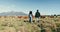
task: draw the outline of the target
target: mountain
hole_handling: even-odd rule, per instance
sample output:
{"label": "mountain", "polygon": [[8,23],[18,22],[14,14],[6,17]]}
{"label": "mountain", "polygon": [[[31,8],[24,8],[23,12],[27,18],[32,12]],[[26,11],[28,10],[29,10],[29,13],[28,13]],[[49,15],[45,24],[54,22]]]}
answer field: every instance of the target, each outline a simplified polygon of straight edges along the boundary
{"label": "mountain", "polygon": [[0,16],[27,16],[28,14],[23,13],[25,12],[15,12],[11,11],[13,12],[6,12],[0,13]]}

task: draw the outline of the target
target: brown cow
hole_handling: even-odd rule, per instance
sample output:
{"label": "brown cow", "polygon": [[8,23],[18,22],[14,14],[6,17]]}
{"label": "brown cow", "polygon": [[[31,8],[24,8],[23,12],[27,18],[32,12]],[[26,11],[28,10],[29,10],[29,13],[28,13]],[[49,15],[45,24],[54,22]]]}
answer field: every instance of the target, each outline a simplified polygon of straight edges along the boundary
{"label": "brown cow", "polygon": [[7,16],[4,16],[5,19]]}
{"label": "brown cow", "polygon": [[2,17],[1,15],[0,18]]}
{"label": "brown cow", "polygon": [[45,18],[45,16],[41,16],[41,18]]}
{"label": "brown cow", "polygon": [[18,18],[22,18],[22,16],[18,16]]}
{"label": "brown cow", "polygon": [[50,18],[54,18],[54,16],[50,16]]}
{"label": "brown cow", "polygon": [[25,16],[22,18],[27,19],[28,19],[28,16]]}

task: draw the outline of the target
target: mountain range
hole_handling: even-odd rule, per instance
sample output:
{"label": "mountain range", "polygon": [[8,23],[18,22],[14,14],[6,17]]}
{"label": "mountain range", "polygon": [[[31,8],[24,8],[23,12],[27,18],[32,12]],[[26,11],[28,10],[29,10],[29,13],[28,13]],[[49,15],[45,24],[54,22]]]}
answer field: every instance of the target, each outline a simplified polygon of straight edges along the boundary
{"label": "mountain range", "polygon": [[15,12],[11,11],[13,12],[6,12],[0,13],[0,16],[26,16],[29,15],[23,12]]}

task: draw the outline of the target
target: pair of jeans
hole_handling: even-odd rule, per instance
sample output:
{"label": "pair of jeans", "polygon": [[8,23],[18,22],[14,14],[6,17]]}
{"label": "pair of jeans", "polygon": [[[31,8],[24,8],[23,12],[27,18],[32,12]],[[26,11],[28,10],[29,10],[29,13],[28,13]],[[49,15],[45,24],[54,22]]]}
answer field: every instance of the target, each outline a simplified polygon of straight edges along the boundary
{"label": "pair of jeans", "polygon": [[29,22],[32,22],[32,17],[29,17]]}

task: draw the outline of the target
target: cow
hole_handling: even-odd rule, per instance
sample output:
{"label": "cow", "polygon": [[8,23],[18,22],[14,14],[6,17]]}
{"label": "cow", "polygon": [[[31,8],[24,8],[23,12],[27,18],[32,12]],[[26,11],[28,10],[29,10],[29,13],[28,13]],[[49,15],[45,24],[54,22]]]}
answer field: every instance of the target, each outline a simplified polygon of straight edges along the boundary
{"label": "cow", "polygon": [[22,16],[18,16],[18,18],[22,18]]}
{"label": "cow", "polygon": [[45,18],[45,16],[40,16],[41,18]]}

